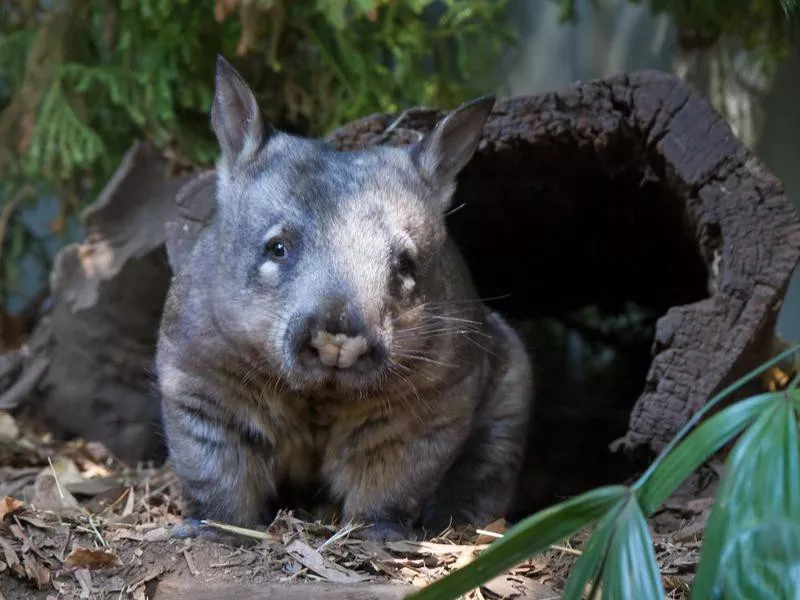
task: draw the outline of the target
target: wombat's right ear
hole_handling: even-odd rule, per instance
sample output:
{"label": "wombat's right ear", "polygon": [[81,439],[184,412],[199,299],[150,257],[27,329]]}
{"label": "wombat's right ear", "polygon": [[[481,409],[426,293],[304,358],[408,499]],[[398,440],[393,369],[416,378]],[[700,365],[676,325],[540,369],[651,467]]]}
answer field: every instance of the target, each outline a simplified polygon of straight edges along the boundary
{"label": "wombat's right ear", "polygon": [[436,125],[434,129],[410,149],[418,166],[426,178],[434,185],[445,188],[454,182],[458,174],[471,159],[478,146],[486,120],[495,102],[495,96],[487,95],[465,103],[450,113]]}
{"label": "wombat's right ear", "polygon": [[216,62],[216,76],[215,91],[211,113],[212,126],[220,146],[224,167],[231,168],[243,164],[252,159],[264,143],[269,132],[265,124],[253,92],[242,77],[223,57],[218,55]]}

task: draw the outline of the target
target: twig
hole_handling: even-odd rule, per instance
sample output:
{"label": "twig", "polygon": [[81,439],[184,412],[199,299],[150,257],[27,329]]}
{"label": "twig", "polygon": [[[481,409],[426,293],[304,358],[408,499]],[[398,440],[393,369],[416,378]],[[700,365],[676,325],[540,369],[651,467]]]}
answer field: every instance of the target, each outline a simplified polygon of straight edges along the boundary
{"label": "twig", "polygon": [[550,548],[564,553],[576,556],[582,556],[582,551],[567,547],[563,546],[555,545],[551,545]]}
{"label": "twig", "polygon": [[102,547],[108,547],[108,544],[96,526],[94,522],[94,518],[88,511],[84,509],[84,513],[91,528],[91,532],[97,537],[100,542]]}
{"label": "twig", "polygon": [[211,520],[201,520],[202,524],[233,533],[257,539],[276,541],[280,541],[279,537],[273,534],[256,530],[234,526]]}
{"label": "twig", "polygon": [[476,533],[480,535],[483,535],[489,537],[499,538],[503,538],[504,536],[503,534],[490,531],[481,529],[476,529]]}
{"label": "twig", "polygon": [[60,498],[60,500],[64,501],[65,497],[64,493],[59,480],[50,456],[48,456],[48,462],[53,475]]}
{"label": "twig", "polygon": [[357,530],[361,529],[365,527],[363,524],[353,523],[352,521],[337,531],[317,548],[318,551],[321,551],[327,545],[344,537]]}

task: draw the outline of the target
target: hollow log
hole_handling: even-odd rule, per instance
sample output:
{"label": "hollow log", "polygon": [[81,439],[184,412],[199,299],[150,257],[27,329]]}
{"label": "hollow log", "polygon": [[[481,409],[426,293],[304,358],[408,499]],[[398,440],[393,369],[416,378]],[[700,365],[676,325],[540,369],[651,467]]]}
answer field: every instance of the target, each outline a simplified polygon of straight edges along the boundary
{"label": "hollow log", "polygon": [[[641,72],[603,80],[573,84],[558,92],[498,102],[488,120],[478,152],[462,173],[447,225],[468,261],[482,296],[513,320],[553,315],[591,305],[622,313],[630,301],[658,312],[650,365],[622,437],[623,447],[659,450],[715,392],[768,357],[776,318],[789,279],[800,258],[800,220],[783,193],[782,185],[733,135],[730,128],[704,99],[672,75]],[[165,179],[156,165],[149,175],[129,173],[124,186],[98,200],[108,216],[102,227],[98,218],[85,243],[63,250],[53,277],[54,311],[41,327],[48,341],[36,355],[47,359],[49,366],[33,395],[54,428],[105,442],[115,451],[140,456],[160,453],[158,435],[150,435],[153,404],[145,386],[161,306],[171,271],[176,271],[214,211],[213,171],[194,178]],[[326,138],[338,149],[351,150],[376,144],[407,145],[432,128],[445,111],[417,107],[397,115],[375,114],[344,126]],[[124,392],[97,384],[98,377],[123,383]],[[90,339],[101,339],[102,351],[86,351]],[[110,206],[128,207],[112,219]],[[105,255],[115,269],[101,268]],[[121,430],[129,432],[125,443],[119,443]],[[107,325],[93,330],[97,318]]]}

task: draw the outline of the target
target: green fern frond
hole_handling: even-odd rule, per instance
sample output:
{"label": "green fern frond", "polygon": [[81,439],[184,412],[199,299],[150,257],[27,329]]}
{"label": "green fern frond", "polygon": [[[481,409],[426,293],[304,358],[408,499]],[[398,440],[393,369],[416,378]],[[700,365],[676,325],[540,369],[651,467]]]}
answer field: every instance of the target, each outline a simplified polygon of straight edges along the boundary
{"label": "green fern frond", "polygon": [[98,134],[84,123],[76,113],[62,87],[61,82],[57,80],[49,89],[43,100],[33,133],[30,147],[27,154],[31,167],[40,169],[54,177],[67,180],[77,169],[87,168],[96,160],[101,157],[104,151],[104,143]]}

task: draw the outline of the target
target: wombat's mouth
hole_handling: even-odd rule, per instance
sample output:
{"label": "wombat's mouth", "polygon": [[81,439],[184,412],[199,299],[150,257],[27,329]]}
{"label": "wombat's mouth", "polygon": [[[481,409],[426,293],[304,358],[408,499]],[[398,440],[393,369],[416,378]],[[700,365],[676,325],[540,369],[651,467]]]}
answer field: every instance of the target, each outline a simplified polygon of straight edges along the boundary
{"label": "wombat's mouth", "polygon": [[379,392],[387,380],[389,368],[388,353],[381,342],[365,339],[360,336],[351,337],[339,335],[335,336],[322,334],[309,339],[306,344],[292,346],[287,349],[284,366],[287,377],[295,387],[307,393],[312,393],[319,390],[362,393]]}
{"label": "wombat's mouth", "polygon": [[351,394],[356,393],[363,394],[380,393],[385,385],[387,378],[387,369],[378,367],[369,370],[349,368],[345,369],[323,365],[312,368],[295,368],[290,372],[289,377],[296,388],[306,393],[312,393],[318,391],[328,393]]}

